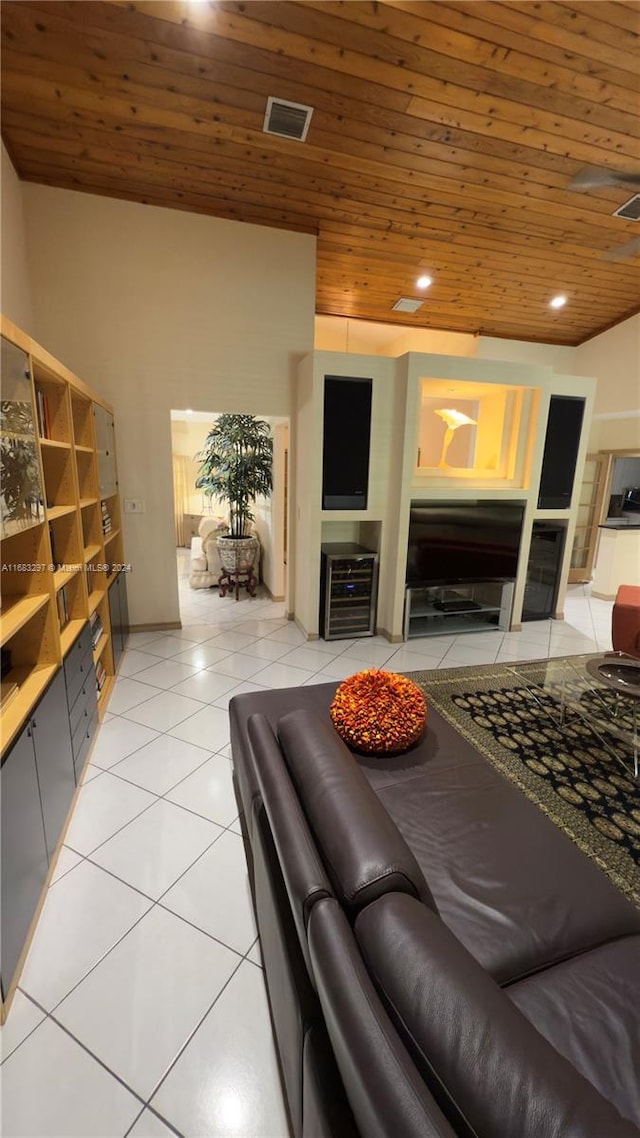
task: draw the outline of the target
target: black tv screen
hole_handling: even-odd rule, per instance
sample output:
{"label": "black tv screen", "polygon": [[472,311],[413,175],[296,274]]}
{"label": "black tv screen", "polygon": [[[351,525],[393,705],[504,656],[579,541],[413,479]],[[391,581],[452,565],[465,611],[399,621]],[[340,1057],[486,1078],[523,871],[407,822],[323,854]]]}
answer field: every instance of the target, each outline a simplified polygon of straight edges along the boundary
{"label": "black tv screen", "polygon": [[513,580],[516,576],[524,508],[524,502],[474,500],[450,502],[411,502],[406,581],[412,587],[492,580]]}

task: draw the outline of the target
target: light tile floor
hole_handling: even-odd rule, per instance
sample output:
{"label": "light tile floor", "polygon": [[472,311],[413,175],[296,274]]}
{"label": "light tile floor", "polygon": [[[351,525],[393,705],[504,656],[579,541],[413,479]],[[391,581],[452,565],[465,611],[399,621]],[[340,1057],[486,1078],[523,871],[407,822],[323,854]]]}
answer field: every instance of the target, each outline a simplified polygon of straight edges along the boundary
{"label": "light tile floor", "polygon": [[284,620],[283,606],[264,598],[220,599],[215,591],[191,591],[188,585],[188,554],[178,551],[182,630],[166,634],[148,632],[131,636],[98,738],[2,1039],[3,1138],[158,1138],[175,1133],[190,1138],[286,1138],[287,1127],[279,1083],[236,802],[232,791],[227,704],[237,692],[338,680],[368,665],[406,672],[610,649],[611,604],[591,598],[587,586],[570,586],[564,622],[530,622],[518,634],[496,631],[416,640],[396,647],[380,637],[332,642],[306,642],[295,625]]}

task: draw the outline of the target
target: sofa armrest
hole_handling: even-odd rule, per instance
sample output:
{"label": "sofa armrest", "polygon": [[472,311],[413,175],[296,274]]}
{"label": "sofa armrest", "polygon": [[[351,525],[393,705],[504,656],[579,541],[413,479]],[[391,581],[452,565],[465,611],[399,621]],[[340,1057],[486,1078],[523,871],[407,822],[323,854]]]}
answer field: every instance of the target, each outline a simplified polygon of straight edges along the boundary
{"label": "sofa armrest", "polygon": [[329,898],[318,902],[311,911],[308,928],[310,950],[316,983],[329,1035],[347,1096],[361,1135],[371,1138],[455,1138],[455,1134],[421,1078],[387,1015],[368,975],[346,917],[335,899]]}

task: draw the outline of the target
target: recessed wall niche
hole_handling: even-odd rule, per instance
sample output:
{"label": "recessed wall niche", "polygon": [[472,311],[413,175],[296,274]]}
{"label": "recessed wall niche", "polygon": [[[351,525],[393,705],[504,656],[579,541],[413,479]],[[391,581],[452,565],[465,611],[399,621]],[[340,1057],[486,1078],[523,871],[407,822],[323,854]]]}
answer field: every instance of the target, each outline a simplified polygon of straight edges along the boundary
{"label": "recessed wall niche", "polygon": [[524,488],[528,486],[534,415],[537,393],[531,388],[511,385],[423,378],[421,382],[415,479],[417,485],[444,485],[461,480],[472,487],[491,486]]}

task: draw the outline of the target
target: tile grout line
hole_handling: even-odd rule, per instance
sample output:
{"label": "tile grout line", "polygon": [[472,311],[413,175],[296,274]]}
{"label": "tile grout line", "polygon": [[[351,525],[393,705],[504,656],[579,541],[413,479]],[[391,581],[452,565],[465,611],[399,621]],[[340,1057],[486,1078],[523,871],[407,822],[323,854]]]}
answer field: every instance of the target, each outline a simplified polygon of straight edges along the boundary
{"label": "tile grout line", "polygon": [[[101,870],[123,885],[134,890],[138,894],[146,900],[150,902],[149,907],[133,923],[94,963],[53,1006],[49,1012],[27,989],[19,985],[18,990],[26,997],[48,1017],[54,1019],[54,1022],[58,1023],[54,1014],[71,994],[76,991],[79,987],[107,958],[124,940],[151,912],[156,907],[160,908],[166,913],[181,921],[185,924],[232,953],[239,958],[238,964],[231,975],[234,975],[237,968],[251,950],[256,942],[254,938],[245,955],[239,952],[231,946],[222,941],[205,930],[200,928],[192,922],[170,909],[165,905],[161,905],[161,897],[157,900],[151,898],[136,887],[125,881],[116,874],[92,862],[89,856],[82,859],[91,863],[94,867]],[[22,1040],[10,1054],[14,1054],[25,1040]],[[220,833],[207,849],[210,849],[221,836]],[[63,1028],[72,1038],[76,1038],[69,1029]],[[161,896],[162,898],[176,882],[173,882]],[[29,1037],[40,1025],[39,1023],[29,1034],[25,1039]],[[203,855],[201,853],[195,860],[193,864]],[[90,1049],[83,1044],[82,1045],[87,1051]],[[120,1077],[116,1076],[125,1085],[126,1085]],[[60,1022],[58,1026],[65,1027]],[[141,1096],[134,1092],[139,1099]],[[255,963],[249,960],[249,963]],[[106,1067],[106,1064],[101,1064]]]}
{"label": "tile grout line", "polygon": [[150,1105],[152,1100],[158,1093],[162,1086],[201,1027],[226,989],[238,972],[246,957],[242,957],[206,1011],[200,1019],[160,1079],[156,1084],[145,1105]]}

